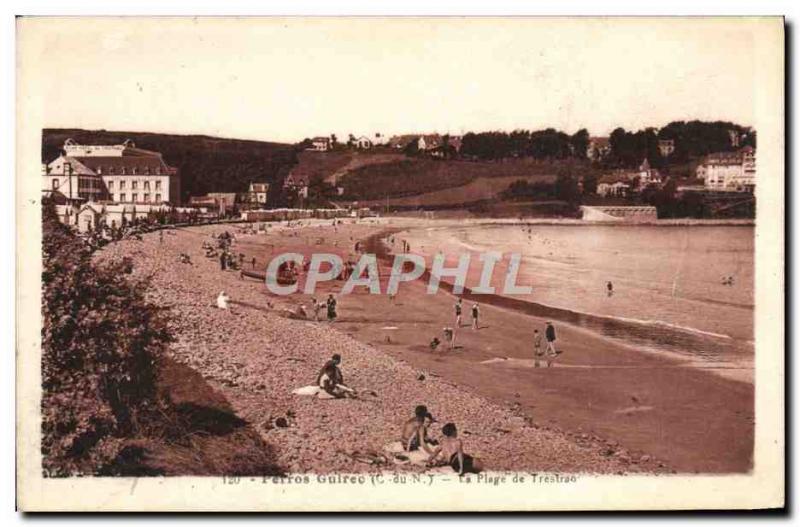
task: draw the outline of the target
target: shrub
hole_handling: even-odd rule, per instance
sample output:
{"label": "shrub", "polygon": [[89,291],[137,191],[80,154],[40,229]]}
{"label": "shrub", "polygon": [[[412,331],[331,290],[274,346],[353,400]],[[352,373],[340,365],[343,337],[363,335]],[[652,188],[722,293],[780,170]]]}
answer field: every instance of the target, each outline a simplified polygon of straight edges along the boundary
{"label": "shrub", "polygon": [[156,405],[156,359],[170,340],[165,321],[156,308],[146,303],[141,284],[130,284],[121,264],[98,267],[91,263],[92,249],[59,222],[51,207],[46,206],[43,212],[42,383],[42,440],[43,468],[45,476],[96,475],[121,452],[125,439],[137,429],[137,417]]}

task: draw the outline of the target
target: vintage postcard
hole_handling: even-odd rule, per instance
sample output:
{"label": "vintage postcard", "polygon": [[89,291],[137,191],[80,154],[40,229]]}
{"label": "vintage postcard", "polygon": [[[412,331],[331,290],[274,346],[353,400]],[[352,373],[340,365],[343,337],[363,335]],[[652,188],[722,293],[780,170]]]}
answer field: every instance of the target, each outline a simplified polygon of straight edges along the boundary
{"label": "vintage postcard", "polygon": [[24,511],[486,511],[755,509],[784,507],[784,23],[782,18],[295,18],[21,17],[17,23],[17,504]]}

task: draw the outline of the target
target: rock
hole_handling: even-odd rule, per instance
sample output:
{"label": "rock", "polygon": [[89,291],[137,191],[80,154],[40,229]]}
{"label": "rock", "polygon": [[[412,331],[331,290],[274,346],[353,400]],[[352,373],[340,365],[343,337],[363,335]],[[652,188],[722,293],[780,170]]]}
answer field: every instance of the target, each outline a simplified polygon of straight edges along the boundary
{"label": "rock", "polygon": [[646,455],[642,455],[639,460],[644,463],[650,461],[651,457],[652,456]]}
{"label": "rock", "polygon": [[424,374],[419,374],[419,376],[417,378],[418,381],[424,381],[426,378]]}
{"label": "rock", "polygon": [[288,422],[285,418],[281,417],[280,417],[276,419],[274,423],[276,427],[283,428],[289,427]]}

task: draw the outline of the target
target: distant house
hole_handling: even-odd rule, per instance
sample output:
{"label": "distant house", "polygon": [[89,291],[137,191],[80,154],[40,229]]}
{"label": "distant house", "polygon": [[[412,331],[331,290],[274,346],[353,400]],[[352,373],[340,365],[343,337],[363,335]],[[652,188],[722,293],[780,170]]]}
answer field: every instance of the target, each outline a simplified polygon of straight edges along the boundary
{"label": "distant house", "polygon": [[80,232],[84,232],[92,230],[96,230],[100,227],[104,213],[103,206],[97,203],[89,202],[82,206],[77,214],[76,224]]}
{"label": "distant house", "polygon": [[756,166],[756,152],[751,146],[747,146],[737,151],[713,153],[708,155],[697,169],[696,175],[704,180],[705,186],[707,190],[734,192],[753,192],[755,188]]}
{"label": "distant house", "polygon": [[602,176],[598,182],[597,189],[597,194],[606,197],[625,197],[630,193],[632,185],[627,177],[620,173]]}
{"label": "distant house", "polygon": [[420,136],[418,140],[418,149],[423,152],[432,151],[443,146],[443,141],[442,137],[438,134],[426,134]]}
{"label": "distant house", "polygon": [[67,138],[63,147],[63,154],[46,165],[43,175],[43,191],[57,191],[70,200],[89,201],[108,201],[120,203],[160,204],[165,202],[178,203],[180,199],[180,180],[177,169],[166,164],[160,153],[139,148],[130,140],[114,145],[84,145]]}
{"label": "distant house", "polygon": [[362,136],[355,140],[354,145],[357,149],[366,150],[372,148],[373,143],[370,139],[365,136]]}
{"label": "distant house", "polygon": [[189,199],[189,206],[194,207],[203,207],[212,209],[216,209],[218,205],[217,200],[212,197],[208,196],[191,196]]}
{"label": "distant house", "polygon": [[265,205],[267,202],[268,195],[270,186],[269,183],[255,183],[251,182],[248,190],[249,197],[248,201],[252,204]]}
{"label": "distant house", "polygon": [[296,192],[299,197],[308,198],[308,191],[309,181],[308,177],[304,175],[300,175],[290,172],[284,180],[283,187],[285,189],[290,189]]}
{"label": "distant house", "polygon": [[398,135],[391,137],[388,143],[389,147],[396,150],[404,150],[410,143],[415,141],[419,142],[419,135],[407,134],[405,135]]}
{"label": "distant house", "polygon": [[189,202],[189,206],[195,208],[203,208],[217,212],[221,215],[233,210],[237,203],[237,193],[209,193],[204,196],[191,196]]}
{"label": "distant house", "polygon": [[611,151],[610,139],[607,137],[590,137],[587,147],[586,156],[590,161],[600,161],[610,155]]}
{"label": "distant house", "polygon": [[311,142],[311,147],[307,148],[307,150],[325,152],[331,150],[332,146],[332,140],[328,137],[324,137],[320,136],[312,139]]}
{"label": "distant house", "polygon": [[730,143],[731,147],[737,148],[740,146],[742,135],[739,131],[733,129],[729,129],[728,131]]}
{"label": "distant house", "polygon": [[658,170],[651,168],[651,167],[647,158],[645,158],[639,168],[638,176],[639,178],[639,190],[651,184],[659,185],[662,183],[662,179]]}
{"label": "distant house", "polygon": [[658,142],[658,146],[661,157],[667,157],[674,153],[675,149],[675,141],[672,139],[660,139]]}

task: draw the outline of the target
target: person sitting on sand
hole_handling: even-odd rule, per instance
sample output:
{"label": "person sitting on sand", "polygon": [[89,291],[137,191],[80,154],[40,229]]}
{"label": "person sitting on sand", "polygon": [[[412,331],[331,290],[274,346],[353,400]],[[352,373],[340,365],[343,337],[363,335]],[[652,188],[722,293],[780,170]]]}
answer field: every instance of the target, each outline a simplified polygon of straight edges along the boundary
{"label": "person sitting on sand", "polygon": [[294,313],[292,318],[300,319],[302,320],[306,320],[308,319],[308,315],[306,309],[305,310],[305,305],[301,304],[296,309]]}
{"label": "person sitting on sand", "polygon": [[342,357],[338,354],[334,354],[330,360],[326,362],[318,374],[316,384],[325,392],[331,396],[337,398],[341,398],[346,396],[355,394],[354,390],[348,387],[344,383],[343,376],[339,366]]}
{"label": "person sitting on sand", "polygon": [[432,466],[440,455],[452,469],[460,475],[467,473],[478,473],[483,469],[480,460],[463,452],[462,440],[458,439],[457,429],[454,423],[446,423],[442,429],[442,434],[445,436],[440,445],[434,451],[428,459],[428,464]]}
{"label": "person sitting on sand", "polygon": [[441,341],[437,338],[439,337],[434,337],[431,341],[429,345],[431,350],[435,351],[441,343]]}
{"label": "person sitting on sand", "polygon": [[230,299],[223,290],[218,294],[217,301],[217,307],[220,309],[229,309],[229,303]]}
{"label": "person sitting on sand", "polygon": [[418,405],[415,409],[415,416],[405,421],[402,428],[400,441],[405,451],[414,451],[422,448],[427,454],[433,454],[433,450],[429,446],[434,443],[427,436],[427,431],[430,425],[434,420],[433,416],[429,413],[426,405]]}

